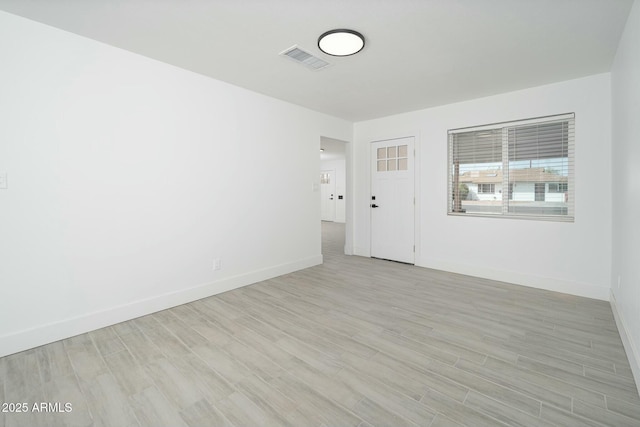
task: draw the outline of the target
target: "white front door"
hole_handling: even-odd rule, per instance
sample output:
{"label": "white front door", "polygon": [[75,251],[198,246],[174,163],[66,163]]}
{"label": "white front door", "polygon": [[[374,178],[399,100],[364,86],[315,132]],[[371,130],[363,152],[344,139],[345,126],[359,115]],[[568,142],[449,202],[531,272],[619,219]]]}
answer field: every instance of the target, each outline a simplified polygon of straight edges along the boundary
{"label": "white front door", "polygon": [[336,206],[335,201],[336,197],[335,196],[336,187],[335,180],[335,170],[325,170],[321,172],[320,182],[321,184],[321,221],[335,221]]}
{"label": "white front door", "polygon": [[371,163],[372,167],[370,207],[371,215],[371,256],[391,260],[413,264],[415,262],[414,249],[414,137],[373,142],[371,146]]}

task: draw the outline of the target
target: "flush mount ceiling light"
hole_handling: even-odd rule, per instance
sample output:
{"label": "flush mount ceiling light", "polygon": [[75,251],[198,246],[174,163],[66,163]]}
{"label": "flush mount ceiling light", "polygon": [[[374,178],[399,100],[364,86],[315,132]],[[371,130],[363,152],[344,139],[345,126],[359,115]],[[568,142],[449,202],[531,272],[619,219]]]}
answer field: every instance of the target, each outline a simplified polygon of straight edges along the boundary
{"label": "flush mount ceiling light", "polygon": [[349,56],[357,53],[362,50],[365,44],[364,37],[357,31],[346,29],[335,29],[326,32],[321,35],[318,40],[318,47],[326,54],[334,56]]}

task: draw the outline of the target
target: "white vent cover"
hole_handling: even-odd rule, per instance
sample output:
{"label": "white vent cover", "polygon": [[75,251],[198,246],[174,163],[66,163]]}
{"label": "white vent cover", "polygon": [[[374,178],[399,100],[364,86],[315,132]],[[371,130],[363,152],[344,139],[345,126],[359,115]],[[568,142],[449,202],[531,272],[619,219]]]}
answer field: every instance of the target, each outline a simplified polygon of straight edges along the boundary
{"label": "white vent cover", "polygon": [[304,65],[313,70],[319,70],[325,68],[331,64],[301,49],[296,46],[293,46],[280,53],[280,55],[287,57],[295,61]]}

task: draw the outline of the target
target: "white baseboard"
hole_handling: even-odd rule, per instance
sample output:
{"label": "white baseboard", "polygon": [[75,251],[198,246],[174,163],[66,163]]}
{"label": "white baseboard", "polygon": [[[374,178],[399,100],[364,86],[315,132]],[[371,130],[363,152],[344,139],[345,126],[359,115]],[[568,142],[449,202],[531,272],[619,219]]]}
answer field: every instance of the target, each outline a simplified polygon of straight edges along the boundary
{"label": "white baseboard", "polygon": [[176,291],[86,314],[46,324],[0,337],[0,357],[15,353],[108,326],[169,308],[272,278],[317,265],[322,264],[323,260],[322,254],[288,263],[274,266],[234,276]]}
{"label": "white baseboard", "polygon": [[632,335],[628,333],[628,329],[623,315],[618,310],[614,293],[612,291],[609,299],[614,317],[629,362],[639,394],[640,394],[640,350],[634,342]]}
{"label": "white baseboard", "polygon": [[598,286],[592,284],[575,282],[551,278],[536,276],[515,272],[481,268],[476,266],[472,266],[435,260],[429,260],[427,264],[422,264],[418,266],[467,275],[514,284],[553,291],[605,301],[609,301],[610,290],[608,287]]}

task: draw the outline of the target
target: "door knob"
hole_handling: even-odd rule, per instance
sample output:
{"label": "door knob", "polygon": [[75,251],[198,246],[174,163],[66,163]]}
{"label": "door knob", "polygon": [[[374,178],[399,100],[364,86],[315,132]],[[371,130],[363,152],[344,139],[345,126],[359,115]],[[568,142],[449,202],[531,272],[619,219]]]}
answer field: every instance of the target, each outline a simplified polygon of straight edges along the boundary
{"label": "door knob", "polygon": [[379,206],[375,204],[371,204],[371,208],[378,208]]}

